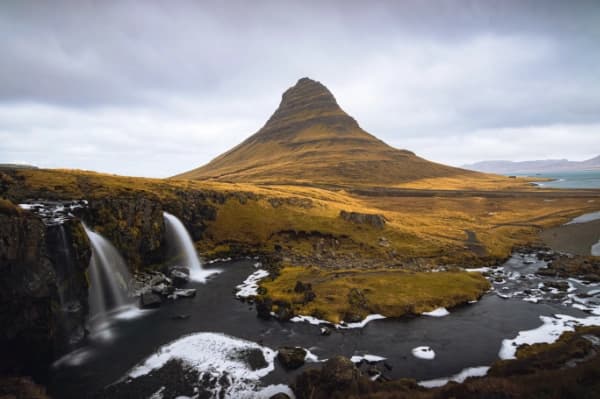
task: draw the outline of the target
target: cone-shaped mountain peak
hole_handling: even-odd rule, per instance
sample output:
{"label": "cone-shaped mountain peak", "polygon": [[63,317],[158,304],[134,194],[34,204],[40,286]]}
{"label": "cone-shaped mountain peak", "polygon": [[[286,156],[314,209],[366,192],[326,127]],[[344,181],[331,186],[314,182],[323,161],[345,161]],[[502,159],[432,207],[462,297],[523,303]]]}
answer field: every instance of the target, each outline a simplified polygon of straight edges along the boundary
{"label": "cone-shaped mountain peak", "polygon": [[262,135],[277,134],[281,135],[306,126],[310,124],[320,124],[329,125],[340,130],[358,128],[357,122],[341,109],[332,93],[320,82],[305,77],[300,79],[295,85],[284,92],[279,106],[259,133]]}
{"label": "cone-shaped mountain peak", "polygon": [[284,92],[279,107],[259,131],[234,148],[201,167],[177,176],[183,178],[237,182],[293,184],[364,185],[392,185],[418,179],[462,175],[476,173],[431,162],[416,156],[412,152],[393,148],[361,129],[357,122],[341,109],[332,93],[320,82],[307,78],[302,78],[295,85]]}

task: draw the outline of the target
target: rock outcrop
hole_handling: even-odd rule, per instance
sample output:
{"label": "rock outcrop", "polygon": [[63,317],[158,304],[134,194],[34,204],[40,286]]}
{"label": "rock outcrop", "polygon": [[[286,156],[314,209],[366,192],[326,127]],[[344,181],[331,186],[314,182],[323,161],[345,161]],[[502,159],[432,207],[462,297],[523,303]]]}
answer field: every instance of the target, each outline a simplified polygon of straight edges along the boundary
{"label": "rock outcrop", "polygon": [[[55,230],[49,231],[41,219],[33,214],[5,204],[0,210],[0,311],[0,372],[21,373],[36,376],[43,376],[51,361],[71,343],[75,343],[84,336],[84,322],[87,312],[87,286],[85,271],[89,262],[90,249],[77,224],[66,224],[62,232]],[[55,245],[59,234],[66,235],[68,243],[63,253],[59,253],[62,249]],[[68,275],[64,273],[64,261],[68,258],[74,268]]]}
{"label": "rock outcrop", "polygon": [[369,385],[370,381],[367,377],[361,375],[360,371],[356,367],[349,359],[342,356],[335,356],[325,362],[321,369],[309,369],[298,376],[295,383],[292,387],[297,399],[346,398],[354,395],[356,398],[360,392],[361,381],[364,385]]}

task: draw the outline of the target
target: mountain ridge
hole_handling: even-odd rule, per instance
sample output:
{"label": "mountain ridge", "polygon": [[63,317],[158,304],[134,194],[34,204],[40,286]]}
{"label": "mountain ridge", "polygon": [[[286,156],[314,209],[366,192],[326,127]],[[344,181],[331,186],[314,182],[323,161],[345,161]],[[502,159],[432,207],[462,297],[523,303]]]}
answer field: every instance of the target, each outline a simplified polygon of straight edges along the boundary
{"label": "mountain ridge", "polygon": [[283,93],[279,106],[263,126],[255,133],[236,146],[200,167],[174,177],[179,178],[233,182],[247,182],[269,184],[322,184],[345,185],[349,184],[368,185],[392,185],[420,179],[466,175],[477,176],[478,172],[469,171],[428,161],[407,150],[394,148],[362,129],[356,120],[341,109],[332,93],[320,82],[307,78],[302,78]]}
{"label": "mountain ridge", "polygon": [[482,161],[471,164],[463,165],[460,167],[486,173],[531,173],[579,171],[596,170],[600,170],[600,155],[583,161],[570,161],[567,159],[552,159],[540,160],[518,161],[496,160]]}

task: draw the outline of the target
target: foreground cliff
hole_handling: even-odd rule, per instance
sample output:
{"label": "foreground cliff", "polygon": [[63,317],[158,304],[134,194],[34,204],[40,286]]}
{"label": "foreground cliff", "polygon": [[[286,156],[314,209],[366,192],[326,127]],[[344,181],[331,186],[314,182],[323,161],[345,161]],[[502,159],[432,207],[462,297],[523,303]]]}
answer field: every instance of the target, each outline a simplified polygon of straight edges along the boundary
{"label": "foreground cliff", "polygon": [[[63,226],[49,229],[40,218],[30,213],[22,211],[6,200],[0,200],[0,273],[2,277],[0,281],[0,345],[0,373],[19,373],[43,377],[47,368],[57,355],[81,341],[85,335],[85,320],[87,316],[87,281],[85,274],[89,261],[90,253],[89,247],[78,223],[67,223]],[[66,240],[63,247],[63,233]]]}

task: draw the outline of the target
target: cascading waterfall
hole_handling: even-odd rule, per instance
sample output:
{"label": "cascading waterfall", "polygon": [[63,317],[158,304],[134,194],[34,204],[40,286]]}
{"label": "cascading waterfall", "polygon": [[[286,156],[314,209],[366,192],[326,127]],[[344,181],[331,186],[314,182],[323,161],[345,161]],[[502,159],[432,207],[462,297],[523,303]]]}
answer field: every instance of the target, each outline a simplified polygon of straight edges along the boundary
{"label": "cascading waterfall", "polygon": [[167,235],[166,235],[169,246],[174,255],[180,258],[184,266],[188,267],[190,271],[190,280],[198,282],[205,282],[208,276],[218,272],[218,270],[204,270],[196,251],[191,237],[182,222],[175,216],[163,211]]}
{"label": "cascading waterfall", "polygon": [[89,269],[90,277],[90,292],[89,296],[90,304],[90,312],[93,322],[100,322],[99,325],[107,321],[107,316],[111,313],[134,308],[133,302],[128,295],[128,283],[131,279],[124,261],[116,249],[111,243],[98,233],[93,231],[83,224],[84,229],[90,241],[92,250],[92,256]]}

